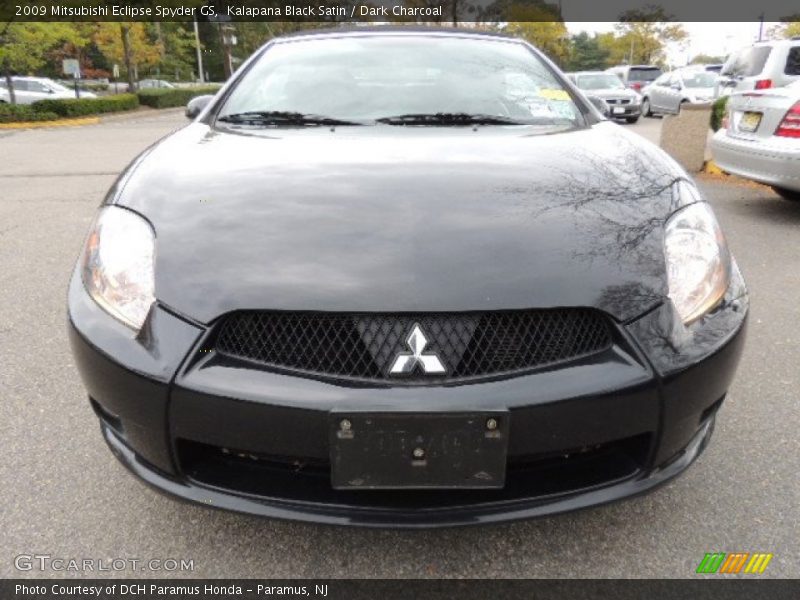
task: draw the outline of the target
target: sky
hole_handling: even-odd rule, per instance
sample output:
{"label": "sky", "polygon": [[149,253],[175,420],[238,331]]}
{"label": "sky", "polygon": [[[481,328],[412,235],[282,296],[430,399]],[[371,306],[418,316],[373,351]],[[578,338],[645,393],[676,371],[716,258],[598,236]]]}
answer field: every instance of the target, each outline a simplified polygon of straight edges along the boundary
{"label": "sky", "polygon": [[[760,22],[684,22],[683,25],[689,35],[688,43],[681,46],[673,44],[668,47],[667,56],[671,65],[676,67],[688,64],[692,57],[698,54],[724,56],[741,47],[749,45],[758,39]],[[611,22],[565,22],[570,35],[585,31],[591,34],[613,31],[615,23]],[[765,38],[768,29],[778,23],[764,23],[764,32]]]}

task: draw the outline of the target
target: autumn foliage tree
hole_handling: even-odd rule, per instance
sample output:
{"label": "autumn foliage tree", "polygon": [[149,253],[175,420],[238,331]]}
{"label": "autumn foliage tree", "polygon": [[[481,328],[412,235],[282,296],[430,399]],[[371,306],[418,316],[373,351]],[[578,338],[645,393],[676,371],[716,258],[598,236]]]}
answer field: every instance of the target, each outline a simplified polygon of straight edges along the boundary
{"label": "autumn foliage tree", "polygon": [[627,53],[626,62],[630,64],[662,64],[665,60],[665,52],[667,44],[685,42],[688,38],[688,34],[681,24],[673,22],[673,18],[660,7],[646,7],[642,10],[629,10],[622,14],[615,28],[617,34],[614,39],[614,54]]}
{"label": "autumn foliage tree", "polygon": [[146,23],[136,22],[102,22],[97,25],[97,30],[94,41],[100,51],[111,61],[118,64],[124,65],[130,89],[135,89],[139,74],[139,70],[156,64],[162,59],[163,45],[151,37],[148,31]]}

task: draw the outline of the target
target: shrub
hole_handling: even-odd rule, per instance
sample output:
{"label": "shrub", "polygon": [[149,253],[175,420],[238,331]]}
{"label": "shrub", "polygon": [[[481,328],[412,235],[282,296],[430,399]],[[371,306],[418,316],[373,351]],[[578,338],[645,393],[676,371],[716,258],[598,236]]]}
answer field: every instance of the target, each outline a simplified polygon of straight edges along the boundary
{"label": "shrub", "polygon": [[92,92],[103,92],[108,90],[110,86],[108,83],[86,82],[88,83],[79,83],[79,88],[82,90],[86,90]]}
{"label": "shrub", "polygon": [[37,121],[45,121],[58,119],[59,115],[53,112],[35,111],[30,105],[13,105],[4,103],[0,103],[0,123],[26,122]]}
{"label": "shrub", "polygon": [[139,104],[137,96],[133,94],[120,94],[120,95],[95,98],[67,99],[47,99],[36,102],[31,105],[32,109],[37,112],[52,112],[61,117],[75,117],[130,110],[137,108]]}
{"label": "shrub", "polygon": [[719,98],[713,103],[712,108],[710,124],[711,128],[715,132],[720,129],[722,122],[726,112],[726,107],[728,99],[728,96],[724,96]]}
{"label": "shrub", "polygon": [[181,107],[186,105],[191,99],[201,95],[214,94],[219,90],[219,86],[206,86],[202,87],[182,88],[156,88],[140,90],[137,95],[141,104],[157,108]]}

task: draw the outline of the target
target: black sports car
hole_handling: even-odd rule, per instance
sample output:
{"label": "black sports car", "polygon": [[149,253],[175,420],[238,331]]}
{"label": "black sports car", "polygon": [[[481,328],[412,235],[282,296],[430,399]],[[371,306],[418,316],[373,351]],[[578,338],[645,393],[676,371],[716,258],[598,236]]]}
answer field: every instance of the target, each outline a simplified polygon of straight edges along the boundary
{"label": "black sports car", "polygon": [[92,405],[111,450],[135,474],[162,491],[207,505],[274,517],[369,526],[430,527],[521,518],[586,507],[646,491],[685,470],[705,447],[740,358],[748,309],[747,290],[708,202],[682,169],[655,146],[607,120],[539,51],[517,39],[468,32],[400,29],[315,32],[273,40],[255,54],[216,96],[193,101],[189,113],[201,112],[192,123],[149,148],[126,169],[103,202],[72,277],[68,299],[71,344]]}

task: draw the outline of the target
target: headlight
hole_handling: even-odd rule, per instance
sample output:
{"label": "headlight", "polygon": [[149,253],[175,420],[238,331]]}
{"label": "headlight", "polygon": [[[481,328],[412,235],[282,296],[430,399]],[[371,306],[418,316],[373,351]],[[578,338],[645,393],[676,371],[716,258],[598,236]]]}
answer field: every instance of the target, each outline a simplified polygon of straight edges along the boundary
{"label": "headlight", "polygon": [[725,239],[711,208],[706,202],[696,202],[678,211],[668,220],[665,230],[665,250],[670,298],[685,325],[703,316],[718,304],[725,294],[730,281],[731,260]]}
{"label": "headlight", "polygon": [[111,206],[101,209],[89,233],[83,257],[83,282],[88,292],[101,307],[128,326],[137,331],[141,328],[154,301],[154,233],[148,222],[133,212],[119,207]]}

